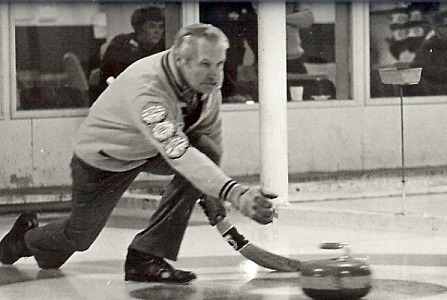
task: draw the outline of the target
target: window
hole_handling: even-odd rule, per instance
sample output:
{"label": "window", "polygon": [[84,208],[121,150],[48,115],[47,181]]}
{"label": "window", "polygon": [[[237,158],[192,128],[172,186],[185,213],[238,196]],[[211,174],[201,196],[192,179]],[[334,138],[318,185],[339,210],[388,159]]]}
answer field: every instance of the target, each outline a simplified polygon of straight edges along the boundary
{"label": "window", "polygon": [[[401,3],[370,3],[370,76],[371,80],[370,89],[371,98],[390,97],[399,96],[400,91],[395,86],[383,84],[380,75],[379,68],[411,68],[422,67],[422,72],[419,84],[415,85],[404,85],[402,89],[405,96],[424,96],[447,95],[447,67],[445,67],[447,59],[447,49],[440,40],[436,28],[447,27],[447,16],[438,15],[440,11],[445,11],[447,5],[439,2],[405,2]],[[433,27],[437,24],[441,26]]]}
{"label": "window", "polygon": [[286,2],[287,67],[288,77],[288,101],[346,100],[350,98],[350,75],[349,52],[350,42],[349,37],[350,3],[336,3],[324,2],[318,3],[302,2]]}
{"label": "window", "polygon": [[[288,89],[288,101],[292,101],[292,94],[298,96],[293,99],[308,100],[350,99],[349,44],[349,3],[340,3],[286,2]],[[258,52],[256,3],[250,2],[212,2],[208,3],[200,3],[200,22],[210,23],[222,29],[228,36],[230,43],[225,70],[224,83],[222,89],[224,103],[246,103],[258,100],[257,50]]]}
{"label": "window", "polygon": [[88,95],[88,83],[87,78],[93,67],[92,57],[95,51],[99,52],[99,43],[94,50],[92,46],[95,42],[92,26],[85,26],[78,25],[74,26],[15,26],[17,90],[17,110],[80,108],[89,106]]}
{"label": "window", "polygon": [[221,29],[227,36],[231,45],[227,51],[227,60],[224,69],[224,80],[222,88],[223,103],[237,103],[258,102],[258,80],[257,71],[258,35],[257,16],[255,4],[250,2],[213,2],[207,3],[201,2],[199,6],[200,22],[211,24]]}
{"label": "window", "polygon": [[[5,95],[6,95],[4,87],[4,83],[7,82],[6,78],[8,78],[7,69],[8,65],[7,62],[7,58],[5,54],[4,56],[5,51],[0,52],[0,80],[3,84],[0,85],[0,120],[4,119],[4,109]],[[7,14],[6,6],[0,3],[0,49],[6,48],[8,44],[7,36],[8,35],[4,33],[7,32],[8,21]]]}
{"label": "window", "polygon": [[[130,63],[150,52],[161,51],[172,45],[173,36],[180,26],[180,3],[156,3],[152,4],[135,3],[20,3],[11,5],[10,16],[13,31],[11,34],[15,40],[11,50],[15,53],[15,64],[14,71],[15,79],[16,103],[12,106],[18,116],[23,112],[36,112],[51,111],[52,116],[57,111],[84,111],[95,101],[102,87],[100,67],[106,53],[112,64],[125,68],[124,63]],[[157,41],[144,41],[136,37],[134,30],[135,26],[140,30],[152,30],[152,37],[156,31],[160,33]],[[118,35],[122,36],[122,44],[107,52],[110,42]],[[114,70],[115,77],[121,70]],[[131,19],[138,20],[132,26]],[[151,6],[151,10],[141,10]],[[130,55],[123,52],[129,49]],[[117,58],[121,61],[111,61]],[[157,17],[160,12],[161,19]],[[126,61],[121,59],[126,56]]]}

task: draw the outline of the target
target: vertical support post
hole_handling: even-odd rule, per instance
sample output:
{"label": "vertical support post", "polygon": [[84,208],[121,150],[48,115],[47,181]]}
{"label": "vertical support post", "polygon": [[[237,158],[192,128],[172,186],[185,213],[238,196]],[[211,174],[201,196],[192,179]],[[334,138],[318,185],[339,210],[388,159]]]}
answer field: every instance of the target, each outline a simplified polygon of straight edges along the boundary
{"label": "vertical support post", "polygon": [[286,27],[285,2],[281,1],[258,2],[258,48],[259,90],[261,149],[261,185],[264,190],[273,192],[278,195],[275,206],[288,205],[288,150],[287,127],[287,80],[286,57]]}
{"label": "vertical support post", "polygon": [[400,111],[401,139],[401,172],[402,180],[401,178],[402,183],[405,183],[405,154],[404,149],[405,151],[404,138],[404,118],[403,99],[403,89],[402,85],[399,85],[400,97]]}
{"label": "vertical support post", "polygon": [[199,11],[199,2],[187,2],[185,1],[182,5],[182,26],[186,26],[192,24],[199,23],[200,18]]}
{"label": "vertical support post", "polygon": [[400,214],[405,215],[406,189],[405,183],[406,185],[405,176],[405,157],[404,130],[404,112],[403,93],[403,89],[402,85],[399,85],[400,99],[400,109],[401,141],[401,175],[402,189],[401,210]]}

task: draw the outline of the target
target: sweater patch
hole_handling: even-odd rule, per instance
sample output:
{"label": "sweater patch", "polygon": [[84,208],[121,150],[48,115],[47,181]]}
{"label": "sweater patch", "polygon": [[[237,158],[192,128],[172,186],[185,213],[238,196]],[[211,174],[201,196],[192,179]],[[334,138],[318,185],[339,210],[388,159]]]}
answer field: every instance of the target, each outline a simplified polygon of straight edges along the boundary
{"label": "sweater patch", "polygon": [[176,128],[172,121],[162,121],[162,122],[152,125],[151,131],[154,138],[161,142],[166,140],[174,135],[176,131]]}
{"label": "sweater patch", "polygon": [[142,110],[141,117],[143,121],[146,125],[151,125],[155,123],[158,123],[162,121],[166,118],[167,114],[165,107],[161,104],[157,103],[150,103],[146,105],[145,105]]}
{"label": "sweater patch", "polygon": [[166,154],[169,158],[174,159],[181,157],[187,150],[189,146],[189,142],[186,136],[184,136],[176,135],[166,141],[164,148]]}
{"label": "sweater patch", "polygon": [[164,151],[167,157],[171,159],[175,159],[180,157],[185,153],[189,146],[189,141],[187,137],[176,124],[173,120],[167,119],[167,110],[161,103],[148,103],[143,107],[141,117],[142,120],[148,128],[153,142],[157,143],[161,148],[160,150]]}

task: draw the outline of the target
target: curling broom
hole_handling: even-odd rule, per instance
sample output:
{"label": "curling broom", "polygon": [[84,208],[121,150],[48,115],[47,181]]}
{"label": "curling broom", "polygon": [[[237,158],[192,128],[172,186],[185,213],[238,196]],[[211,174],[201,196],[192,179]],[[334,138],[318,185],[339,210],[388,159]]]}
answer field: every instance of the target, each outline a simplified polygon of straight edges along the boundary
{"label": "curling broom", "polygon": [[300,261],[275,254],[265,250],[253,244],[244,238],[244,236],[239,233],[234,225],[233,225],[225,218],[219,216],[220,220],[217,221],[216,227],[220,233],[234,249],[240,253],[246,258],[265,268],[271,269],[284,272],[299,272],[301,265]]}

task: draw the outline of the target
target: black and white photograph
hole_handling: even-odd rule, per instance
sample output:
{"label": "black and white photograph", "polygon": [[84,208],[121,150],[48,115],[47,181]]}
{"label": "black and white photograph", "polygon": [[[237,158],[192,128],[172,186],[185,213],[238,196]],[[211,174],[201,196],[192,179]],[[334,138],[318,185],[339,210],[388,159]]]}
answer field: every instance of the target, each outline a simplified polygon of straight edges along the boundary
{"label": "black and white photograph", "polygon": [[0,0],[0,175],[0,299],[41,299],[262,300],[447,299],[447,1],[343,0],[272,1],[160,0]]}

